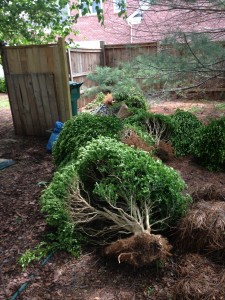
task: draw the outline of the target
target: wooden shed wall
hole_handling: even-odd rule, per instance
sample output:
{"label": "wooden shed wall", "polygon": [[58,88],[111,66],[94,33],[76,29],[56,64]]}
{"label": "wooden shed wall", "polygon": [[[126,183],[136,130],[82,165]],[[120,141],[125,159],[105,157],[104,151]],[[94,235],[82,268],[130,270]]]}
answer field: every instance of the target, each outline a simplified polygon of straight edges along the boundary
{"label": "wooden shed wall", "polygon": [[71,102],[70,98],[68,69],[64,41],[60,38],[57,44],[23,46],[3,47],[2,49],[4,70],[8,87],[9,97],[13,118],[15,130],[16,134],[35,135],[45,135],[47,130],[53,128],[56,121],[60,121],[64,122],[71,117]]}

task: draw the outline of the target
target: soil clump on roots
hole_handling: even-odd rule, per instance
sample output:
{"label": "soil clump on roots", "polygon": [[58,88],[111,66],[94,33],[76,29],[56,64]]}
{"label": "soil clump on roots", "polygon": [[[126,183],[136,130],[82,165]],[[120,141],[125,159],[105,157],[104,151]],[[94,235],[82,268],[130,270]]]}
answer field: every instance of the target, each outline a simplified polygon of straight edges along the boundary
{"label": "soil clump on roots", "polygon": [[116,257],[119,263],[127,263],[135,267],[140,267],[148,265],[154,262],[160,261],[164,261],[171,255],[169,251],[173,248],[169,243],[166,238],[164,238],[160,235],[155,235],[144,233],[140,234],[134,235],[125,239],[121,239],[114,242],[110,246],[105,247],[104,252],[105,255],[111,257]]}

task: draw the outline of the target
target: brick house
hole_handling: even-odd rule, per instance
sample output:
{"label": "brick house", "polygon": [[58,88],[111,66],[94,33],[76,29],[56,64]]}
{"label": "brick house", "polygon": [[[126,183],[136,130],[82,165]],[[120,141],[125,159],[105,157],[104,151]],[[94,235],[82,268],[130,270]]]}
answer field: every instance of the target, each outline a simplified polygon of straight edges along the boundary
{"label": "brick house", "polygon": [[74,29],[80,32],[75,37],[72,33],[70,36],[75,42],[96,41],[103,41],[107,44],[124,44],[148,42],[156,41],[162,39],[165,33],[171,33],[178,30],[189,32],[195,31],[200,32],[210,32],[215,31],[220,28],[224,28],[224,21],[220,18],[215,17],[208,22],[208,15],[204,15],[202,11],[200,13],[189,10],[172,10],[165,7],[146,4],[145,0],[126,0],[126,6],[128,19],[126,20],[122,17],[117,16],[119,11],[117,3],[122,0],[108,0],[100,5],[104,12],[105,21],[103,27],[99,23],[96,16],[95,4],[94,2],[91,8],[91,14],[84,16],[80,16],[76,24],[74,24]]}

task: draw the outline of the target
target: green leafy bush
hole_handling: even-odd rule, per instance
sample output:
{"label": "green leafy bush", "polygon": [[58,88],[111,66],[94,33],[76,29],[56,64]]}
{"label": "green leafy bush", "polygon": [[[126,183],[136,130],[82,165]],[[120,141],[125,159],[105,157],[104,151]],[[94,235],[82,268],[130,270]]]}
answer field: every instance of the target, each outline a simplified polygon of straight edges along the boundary
{"label": "green leafy bush", "polygon": [[196,133],[194,137],[194,141],[192,147],[192,151],[195,157],[198,159],[199,163],[205,166],[210,170],[225,170],[225,117],[216,120],[212,120],[208,125],[200,127]]}
{"label": "green leafy bush", "polygon": [[79,149],[81,146],[85,146],[87,142],[94,138],[98,137],[100,135],[112,137],[119,137],[119,131],[122,129],[123,125],[122,121],[115,117],[107,116],[99,116],[86,113],[82,113],[77,116],[67,121],[64,125],[63,129],[60,133],[58,138],[56,142],[53,146],[53,156],[54,162],[57,166],[61,166],[66,164],[71,158],[75,159],[79,153]]}
{"label": "green leafy bush", "polygon": [[124,86],[123,89],[117,90],[113,92],[113,96],[116,102],[123,102],[130,108],[136,108],[140,109],[147,110],[147,103],[146,99],[144,95],[141,91],[138,91],[134,88]]}
{"label": "green leafy bush", "polygon": [[133,114],[124,121],[128,124],[134,125],[142,128],[144,131],[153,136],[154,139],[158,141],[162,139],[167,141],[170,137],[171,133],[173,129],[173,123],[170,116],[168,116],[160,114],[156,114],[146,111],[142,109],[134,109],[132,110]]}
{"label": "green leafy bush", "polygon": [[[160,161],[156,161],[144,151],[130,147],[111,138],[105,137],[99,137],[86,145],[81,151],[77,161],[77,166],[78,174],[83,185],[83,189],[89,194],[90,205],[96,208],[104,210],[111,210],[121,215],[125,214],[128,218],[139,220],[130,232],[137,233],[137,228],[143,221],[143,230],[158,229],[166,228],[168,224],[173,224],[185,211],[190,198],[182,195],[182,192],[185,187],[185,183],[174,169],[166,166]],[[124,230],[128,224],[124,226]]]}
{"label": "green leafy bush", "polygon": [[7,92],[6,83],[4,78],[0,78],[0,92],[2,93],[6,93]]}
{"label": "green leafy bush", "polygon": [[128,107],[131,108],[133,107],[145,109],[147,108],[147,102],[143,93],[137,81],[133,75],[129,77],[129,67],[128,69],[124,63],[119,67],[114,68],[106,67],[101,67],[97,66],[94,73],[88,75],[87,78],[91,80],[97,84],[97,86],[90,89],[87,93],[92,93],[96,94],[100,92],[107,93],[112,93],[114,98],[118,102],[125,102]]}
{"label": "green leafy bush", "polygon": [[171,117],[171,119],[173,123],[173,129],[172,134],[170,139],[175,151],[176,156],[183,156],[191,153],[192,146],[193,140],[194,140],[196,131],[202,126],[202,124],[198,119],[196,116],[189,112],[181,110],[178,109]]}
{"label": "green leafy bush", "polygon": [[46,214],[46,220],[51,232],[48,236],[53,245],[43,244],[30,252],[25,253],[21,260],[23,266],[33,260],[40,258],[51,250],[65,250],[75,255],[79,255],[82,241],[93,241],[93,231],[95,242],[100,242],[110,241],[127,234],[151,233],[154,229],[164,229],[183,215],[191,198],[181,194],[186,185],[175,170],[164,165],[160,161],[156,161],[145,152],[140,150],[135,150],[114,139],[107,137],[100,137],[87,143],[85,147],[81,148],[80,153],[75,163],[71,161],[68,165],[55,172],[52,182],[43,193],[40,200],[42,212]]}
{"label": "green leafy bush", "polygon": [[67,201],[69,192],[73,185],[73,183],[76,179],[77,175],[75,166],[71,162],[71,164],[54,173],[53,180],[41,196],[40,200],[42,212],[46,213],[46,220],[52,231],[48,236],[49,239],[53,245],[54,250],[66,250],[71,253],[75,255],[79,255],[80,251],[80,245],[82,238],[75,230],[75,224],[72,222],[68,208],[68,203]]}
{"label": "green leafy bush", "polygon": [[101,105],[105,97],[105,95],[101,92],[97,94],[94,100],[86,105],[86,109],[91,109],[95,108],[95,107],[100,105],[100,103]]}

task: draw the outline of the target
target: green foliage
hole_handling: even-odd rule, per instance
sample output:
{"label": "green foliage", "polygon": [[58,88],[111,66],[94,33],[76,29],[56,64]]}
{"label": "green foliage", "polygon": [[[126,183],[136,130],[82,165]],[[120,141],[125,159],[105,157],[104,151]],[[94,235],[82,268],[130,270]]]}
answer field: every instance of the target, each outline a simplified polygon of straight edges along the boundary
{"label": "green foliage", "polygon": [[147,102],[145,97],[143,93],[135,89],[130,87],[124,86],[123,89],[119,90],[119,89],[113,92],[113,97],[116,101],[117,102],[124,102],[128,107],[129,108],[136,108],[140,109],[147,110]]}
{"label": "green foliage", "polygon": [[70,214],[68,208],[67,198],[69,193],[70,187],[72,189],[73,183],[77,176],[75,167],[73,163],[63,168],[59,171],[54,173],[54,176],[52,181],[42,195],[40,199],[42,210],[46,215],[46,220],[48,225],[52,228],[52,232],[47,236],[52,245],[54,245],[54,249],[62,250],[66,250],[76,256],[80,254],[80,245],[82,238],[75,230],[75,224],[71,221]]}
{"label": "green foliage", "polygon": [[161,139],[168,140],[173,129],[173,123],[171,120],[170,116],[168,116],[161,114],[156,114],[140,109],[132,109],[134,110],[130,110],[134,113],[124,121],[128,124],[134,125],[142,128],[143,130],[151,135],[155,136],[157,131],[162,133],[161,138]]}
{"label": "green foliage", "polygon": [[223,111],[225,110],[225,103],[218,103],[214,104],[215,109]]}
{"label": "green foliage", "polygon": [[[10,45],[33,43],[39,44],[45,42],[54,42],[57,36],[67,37],[72,31],[72,26],[79,16],[79,10],[83,5],[88,6],[92,4],[90,0],[82,0],[69,5],[72,12],[69,17],[66,12],[61,12],[69,2],[66,0],[40,0],[36,1],[30,0],[21,0],[19,1],[1,1],[0,8],[0,41],[5,41]],[[103,16],[103,11],[99,8],[97,11],[98,20],[102,23],[104,19]],[[89,12],[88,11],[84,11],[83,15]],[[73,31],[75,35],[77,32]]]}
{"label": "green foliage", "polygon": [[86,145],[87,142],[100,135],[112,137],[119,137],[119,132],[123,126],[122,121],[115,117],[107,116],[99,116],[86,113],[82,113],[77,116],[67,121],[64,125],[63,129],[60,134],[56,142],[53,146],[53,157],[54,161],[57,166],[61,166],[71,160],[71,158],[76,159],[79,152],[79,148]]}
{"label": "green foliage", "polygon": [[[184,88],[192,86],[194,87],[212,77],[214,79],[216,72],[221,75],[221,66],[220,62],[224,61],[225,53],[222,43],[216,43],[203,34],[186,33],[178,32],[171,37],[164,40],[161,44],[161,51],[150,55],[142,55],[138,57],[130,64],[130,68],[135,78],[142,77],[142,84],[149,93],[159,92],[160,88],[164,94],[173,90],[181,96],[189,91]],[[131,76],[131,71],[128,75]]]}
{"label": "green foliage", "polygon": [[114,86],[118,84],[119,81],[124,79],[125,75],[124,73],[123,75],[123,71],[118,68],[103,67],[97,66],[95,68],[95,72],[87,75],[87,78],[98,84],[98,90],[104,92],[104,93],[111,92]]}
{"label": "green foliage", "polygon": [[[190,198],[182,195],[185,184],[175,170],[166,166],[160,161],[156,161],[144,151],[130,147],[109,137],[100,137],[87,144],[81,151],[77,161],[77,166],[78,174],[84,186],[84,189],[90,194],[91,205],[99,207],[107,207],[107,203],[122,208],[128,215],[133,215],[133,207],[138,207],[143,217],[149,219],[150,224],[155,224],[152,229],[162,229],[175,222],[185,211]],[[145,215],[146,207],[149,207],[149,214]]]}
{"label": "green foliage", "polygon": [[40,260],[48,255],[52,250],[51,246],[44,242],[42,242],[36,246],[33,250],[26,250],[24,254],[20,257],[19,262],[23,270],[31,263],[36,261],[40,261]]}
{"label": "green foliage", "polygon": [[87,77],[99,86],[93,88],[88,92],[95,93],[101,92],[106,93],[112,93],[115,100],[119,102],[125,102],[129,108],[135,107],[138,108],[146,109],[147,105],[146,100],[135,77],[129,76],[129,70],[124,63],[120,65],[122,66],[115,68],[105,67],[101,67],[97,66],[94,73],[88,75]]}
{"label": "green foliage", "polygon": [[183,156],[191,153],[192,144],[195,137],[195,134],[198,129],[202,126],[202,124],[198,119],[196,116],[189,112],[180,110],[178,109],[171,117],[173,124],[173,129],[172,134],[170,139],[175,150],[176,155],[179,156]]}
{"label": "green foliage", "polygon": [[192,151],[195,157],[198,159],[199,163],[205,166],[210,170],[225,170],[225,117],[216,120],[212,120],[208,125],[200,127],[196,133],[194,137],[194,141],[192,147]]}
{"label": "green foliage", "polygon": [[0,92],[2,93],[6,93],[7,92],[6,83],[4,78],[0,78]]}
{"label": "green foliage", "polygon": [[87,104],[86,107],[86,109],[90,109],[95,108],[95,107],[100,105],[103,101],[105,97],[105,95],[101,92],[97,94],[95,98],[92,102]]}

